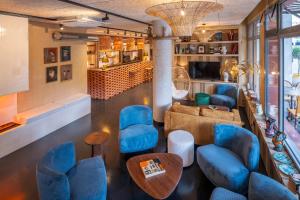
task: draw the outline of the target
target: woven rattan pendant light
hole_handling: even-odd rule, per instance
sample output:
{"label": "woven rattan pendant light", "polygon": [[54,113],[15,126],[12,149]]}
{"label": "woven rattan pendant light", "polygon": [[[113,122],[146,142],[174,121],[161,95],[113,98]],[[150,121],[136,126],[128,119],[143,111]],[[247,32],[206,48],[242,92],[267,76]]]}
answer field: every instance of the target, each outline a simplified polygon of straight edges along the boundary
{"label": "woven rattan pendant light", "polygon": [[175,36],[191,36],[195,28],[201,21],[205,17],[210,13],[219,11],[223,9],[223,5],[215,1],[182,1],[184,0],[176,2],[164,3],[152,6],[146,10],[146,13],[152,16],[158,17],[162,19],[168,23],[172,29]]}

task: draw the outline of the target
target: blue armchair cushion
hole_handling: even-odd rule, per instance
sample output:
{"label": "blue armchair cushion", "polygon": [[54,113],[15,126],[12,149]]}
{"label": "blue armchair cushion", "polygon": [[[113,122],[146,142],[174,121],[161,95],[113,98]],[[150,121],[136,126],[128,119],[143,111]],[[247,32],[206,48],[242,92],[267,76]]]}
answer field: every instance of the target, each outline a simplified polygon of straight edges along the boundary
{"label": "blue armchair cushion", "polygon": [[42,166],[38,166],[37,169],[36,173],[37,177],[37,184],[39,192],[40,199],[43,200],[54,200],[52,199],[61,200],[70,200],[70,190],[69,183],[68,179],[66,175],[58,172],[56,172],[46,167]]}
{"label": "blue armchair cushion", "polygon": [[71,169],[76,164],[75,147],[73,143],[72,142],[68,142],[64,144],[62,144],[50,150],[42,159],[39,163],[40,166],[43,166],[53,170],[64,174],[65,173]]}
{"label": "blue armchair cushion", "polygon": [[215,94],[211,96],[210,100],[210,104],[214,105],[225,106],[230,108],[231,109],[235,107],[236,105],[236,100],[234,98],[224,95]]}
{"label": "blue armchair cushion", "polygon": [[219,146],[212,144],[203,146],[197,148],[197,161],[200,167],[203,172],[212,183],[217,186],[223,187],[230,190],[241,193],[245,193],[247,189],[247,186],[249,178],[249,170],[245,167],[243,162],[240,157],[233,152],[229,150]]}
{"label": "blue armchair cushion", "polygon": [[251,200],[280,200],[296,200],[296,196],[285,187],[283,185],[272,179],[263,175],[253,172],[252,171],[250,178],[248,195],[248,199]]}
{"label": "blue armchair cushion", "polygon": [[231,85],[223,84],[219,84],[221,85],[217,85],[216,88],[216,94],[223,95],[233,98],[235,100],[237,97],[237,88],[235,86]]}
{"label": "blue armchair cushion", "polygon": [[121,153],[129,153],[147,150],[156,146],[158,141],[158,132],[156,128],[154,126],[150,125],[136,124],[138,125],[133,125],[127,128],[120,131],[119,141],[120,143],[120,149]]}
{"label": "blue armchair cushion", "polygon": [[69,180],[70,184],[71,198],[73,200],[106,200],[106,193],[107,187],[105,166],[103,160],[99,157],[93,157],[86,159],[82,160],[73,168],[67,173]]}
{"label": "blue armchair cushion", "polygon": [[139,124],[152,125],[153,123],[152,114],[153,116],[152,110],[150,107],[142,105],[134,105],[132,106],[128,106],[122,109],[120,113],[120,130],[122,130],[132,125]]}
{"label": "blue armchair cushion", "polygon": [[224,188],[218,187],[214,189],[210,198],[210,200],[247,200],[247,198],[240,194],[236,193],[233,192]]}
{"label": "blue armchair cushion", "polygon": [[259,164],[259,155],[260,153],[259,142],[257,138],[253,133],[248,130],[241,127],[234,125],[222,124],[218,124],[214,126],[214,141],[215,145],[228,149],[233,152],[240,157],[244,164],[250,171],[257,171]]}

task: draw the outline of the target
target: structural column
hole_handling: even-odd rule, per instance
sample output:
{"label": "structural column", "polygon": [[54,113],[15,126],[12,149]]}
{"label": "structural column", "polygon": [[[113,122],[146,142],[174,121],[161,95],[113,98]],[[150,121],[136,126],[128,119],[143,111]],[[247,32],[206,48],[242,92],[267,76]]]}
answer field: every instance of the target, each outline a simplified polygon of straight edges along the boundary
{"label": "structural column", "polygon": [[153,57],[154,61],[153,80],[153,113],[154,121],[159,122],[164,122],[164,114],[167,109],[171,106],[172,102],[172,78],[173,46],[171,36],[172,32],[170,28],[164,21],[159,20],[153,22],[153,33],[154,37],[153,42]]}

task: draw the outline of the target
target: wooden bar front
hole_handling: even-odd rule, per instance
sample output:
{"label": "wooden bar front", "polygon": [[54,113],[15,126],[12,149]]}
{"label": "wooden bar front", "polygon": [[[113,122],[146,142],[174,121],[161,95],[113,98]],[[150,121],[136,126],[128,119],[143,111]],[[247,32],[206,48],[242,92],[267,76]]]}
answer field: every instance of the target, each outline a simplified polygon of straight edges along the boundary
{"label": "wooden bar front", "polygon": [[116,67],[112,67],[104,70],[102,69],[88,69],[88,92],[92,98],[97,99],[104,99],[106,100],[110,98],[142,83],[148,81],[152,79],[152,71],[153,65],[152,61],[142,61],[144,62],[139,62],[125,65],[121,65]]}

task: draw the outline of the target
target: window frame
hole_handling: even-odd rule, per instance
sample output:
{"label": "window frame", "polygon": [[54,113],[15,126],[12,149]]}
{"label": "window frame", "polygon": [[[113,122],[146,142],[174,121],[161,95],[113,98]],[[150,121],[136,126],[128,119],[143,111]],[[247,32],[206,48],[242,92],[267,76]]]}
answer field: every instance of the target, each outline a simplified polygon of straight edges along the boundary
{"label": "window frame", "polygon": [[[277,28],[269,30],[265,30],[264,44],[265,44],[264,54],[265,64],[265,86],[264,90],[265,94],[265,102],[269,102],[268,101],[268,86],[268,71],[269,65],[268,54],[269,50],[268,39],[273,38],[277,38],[279,47],[278,46],[279,54],[278,58],[279,70],[279,79],[278,96],[279,106],[278,110],[279,128],[280,131],[284,131],[284,60],[284,38],[300,37],[300,24],[286,28],[282,28],[282,4],[287,0],[280,0],[272,6],[277,6],[275,11],[277,15]],[[288,136],[284,144],[286,150],[294,161],[297,168],[300,170],[300,152],[293,141],[292,142]],[[265,103],[265,113],[268,114],[268,108],[267,103]],[[266,17],[270,10],[269,10],[264,12]],[[265,20],[264,26],[267,27],[267,20]]]}

